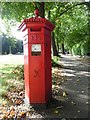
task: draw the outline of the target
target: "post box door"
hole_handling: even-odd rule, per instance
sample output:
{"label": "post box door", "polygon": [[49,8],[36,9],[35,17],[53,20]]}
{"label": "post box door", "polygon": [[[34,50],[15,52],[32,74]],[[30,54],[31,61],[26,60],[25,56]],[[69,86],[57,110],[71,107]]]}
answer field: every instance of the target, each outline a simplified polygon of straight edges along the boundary
{"label": "post box door", "polygon": [[44,81],[45,83],[44,78],[44,62],[43,58],[44,60],[43,51],[43,46],[45,45],[41,44],[31,44],[30,48],[31,48],[30,52],[31,50],[30,59],[30,81],[31,95],[31,103],[44,103],[45,101],[45,85]]}

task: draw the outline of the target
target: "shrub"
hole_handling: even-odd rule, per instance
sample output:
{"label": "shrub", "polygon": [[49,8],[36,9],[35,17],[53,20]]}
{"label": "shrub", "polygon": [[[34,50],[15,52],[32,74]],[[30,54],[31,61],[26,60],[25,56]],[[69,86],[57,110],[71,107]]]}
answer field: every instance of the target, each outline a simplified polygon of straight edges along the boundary
{"label": "shrub", "polygon": [[13,73],[15,78],[20,79],[24,79],[24,65],[19,65],[15,67],[12,71],[12,73]]}
{"label": "shrub", "polygon": [[[24,65],[19,65],[15,67],[12,71],[13,76],[19,80],[22,79],[24,79]],[[52,67],[62,67],[62,66],[58,64],[58,62],[60,58],[60,57],[55,56],[53,57],[51,63],[52,61]]]}
{"label": "shrub", "polygon": [[0,97],[6,97],[7,93],[7,91],[5,87],[3,86],[4,87],[0,88]]}
{"label": "shrub", "polygon": [[77,55],[81,55],[81,47],[80,49],[81,45],[80,43],[77,44],[75,44],[72,48],[72,54]]}
{"label": "shrub", "polygon": [[63,66],[58,63],[58,62],[60,59],[60,57],[54,56],[52,58],[51,64],[52,62],[52,67],[61,67]]}

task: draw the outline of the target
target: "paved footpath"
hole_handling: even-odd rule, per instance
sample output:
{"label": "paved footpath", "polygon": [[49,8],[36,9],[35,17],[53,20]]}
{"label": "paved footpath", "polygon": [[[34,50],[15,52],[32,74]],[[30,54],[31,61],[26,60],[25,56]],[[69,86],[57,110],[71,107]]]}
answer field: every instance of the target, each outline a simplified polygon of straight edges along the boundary
{"label": "paved footpath", "polygon": [[61,74],[67,76],[67,81],[63,83],[61,87],[62,87],[62,89],[66,91],[68,94],[68,100],[67,98],[64,104],[63,103],[64,107],[63,109],[64,117],[62,114],[62,117],[67,118],[89,118],[90,113],[89,108],[89,101],[87,100],[90,100],[89,93],[90,95],[90,85],[89,87],[90,83],[89,84],[90,76],[90,60],[88,64],[88,62],[82,62],[78,59],[82,59],[81,58],[64,55],[63,54],[60,62],[61,63],[64,65],[64,69],[61,70]]}

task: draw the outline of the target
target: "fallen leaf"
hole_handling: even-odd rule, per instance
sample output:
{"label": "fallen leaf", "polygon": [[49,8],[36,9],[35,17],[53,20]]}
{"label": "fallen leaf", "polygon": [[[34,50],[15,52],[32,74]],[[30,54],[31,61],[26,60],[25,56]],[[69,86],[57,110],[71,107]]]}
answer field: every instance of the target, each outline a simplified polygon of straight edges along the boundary
{"label": "fallen leaf", "polygon": [[76,119],[77,117],[78,116],[73,117]]}
{"label": "fallen leaf", "polygon": [[80,110],[76,111],[79,112],[80,112]]}
{"label": "fallen leaf", "polygon": [[20,117],[24,117],[23,118],[26,116],[26,112],[21,112],[20,115]]}
{"label": "fallen leaf", "polygon": [[61,120],[66,120],[66,118],[62,118]]}
{"label": "fallen leaf", "polygon": [[90,102],[86,102],[87,106],[89,103]]}
{"label": "fallen leaf", "polygon": [[70,102],[74,105],[76,105],[76,103],[74,101]]}
{"label": "fallen leaf", "polygon": [[57,110],[55,110],[54,113],[58,114],[60,112]]}
{"label": "fallen leaf", "polygon": [[7,119],[7,116],[6,115],[2,115],[1,118],[3,119]]}
{"label": "fallen leaf", "polygon": [[78,82],[80,82],[79,78],[77,81]]}
{"label": "fallen leaf", "polygon": [[20,105],[22,103],[21,99],[17,99],[15,102],[16,105]]}
{"label": "fallen leaf", "polygon": [[67,96],[67,101],[69,99]]}
{"label": "fallen leaf", "polygon": [[82,91],[82,93],[85,93],[85,91]]}
{"label": "fallen leaf", "polygon": [[22,96],[24,93],[22,90],[19,94],[19,96]]}
{"label": "fallen leaf", "polygon": [[63,97],[66,97],[68,94],[65,90],[63,93]]}
{"label": "fallen leaf", "polygon": [[30,114],[31,116],[30,112],[27,112],[26,115],[27,118],[30,118]]}
{"label": "fallen leaf", "polygon": [[62,107],[64,106],[60,106],[56,107],[56,109],[64,108]]}
{"label": "fallen leaf", "polygon": [[79,93],[79,91],[76,92]]}
{"label": "fallen leaf", "polygon": [[11,116],[14,116],[15,115],[15,111],[13,110],[11,110],[10,113]]}

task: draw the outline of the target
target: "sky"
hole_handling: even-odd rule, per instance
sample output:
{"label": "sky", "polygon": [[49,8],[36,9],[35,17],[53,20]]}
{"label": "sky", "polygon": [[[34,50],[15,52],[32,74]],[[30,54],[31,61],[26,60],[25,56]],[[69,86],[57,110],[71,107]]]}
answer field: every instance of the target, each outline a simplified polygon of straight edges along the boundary
{"label": "sky", "polygon": [[[5,33],[6,33],[6,31],[3,23],[2,22],[1,18],[0,20],[0,30]],[[1,34],[1,33],[0,32],[0,34]]]}
{"label": "sky", "polygon": [[[11,32],[12,36],[16,38],[16,39],[23,40],[23,33],[22,32],[17,30],[19,25],[21,24],[19,23],[18,22],[16,26],[12,26],[11,28]],[[7,33],[5,27],[4,22],[3,24],[2,19],[0,19],[0,29],[3,33]],[[0,34],[1,34],[1,33],[0,32]]]}
{"label": "sky", "polygon": [[22,40],[23,40],[23,33],[20,31],[18,31],[18,26],[19,28],[20,23],[18,24],[14,27],[12,27],[11,32],[12,30],[12,35],[16,38]]}

